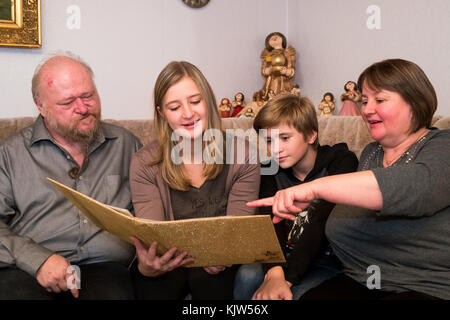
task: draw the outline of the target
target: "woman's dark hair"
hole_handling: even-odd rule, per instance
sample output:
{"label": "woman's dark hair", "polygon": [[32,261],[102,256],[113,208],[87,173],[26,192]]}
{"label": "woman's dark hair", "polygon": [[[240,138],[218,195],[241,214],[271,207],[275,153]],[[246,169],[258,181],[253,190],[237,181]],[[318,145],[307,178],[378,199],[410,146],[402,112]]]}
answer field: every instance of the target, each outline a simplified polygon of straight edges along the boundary
{"label": "woman's dark hair", "polygon": [[432,118],[437,108],[437,98],[436,93],[431,83],[422,69],[416,63],[401,59],[387,59],[373,64],[363,71],[358,79],[357,86],[361,91],[364,85],[372,90],[386,90],[398,93],[411,108],[412,118],[411,132],[415,132],[422,128],[427,128],[431,127]]}

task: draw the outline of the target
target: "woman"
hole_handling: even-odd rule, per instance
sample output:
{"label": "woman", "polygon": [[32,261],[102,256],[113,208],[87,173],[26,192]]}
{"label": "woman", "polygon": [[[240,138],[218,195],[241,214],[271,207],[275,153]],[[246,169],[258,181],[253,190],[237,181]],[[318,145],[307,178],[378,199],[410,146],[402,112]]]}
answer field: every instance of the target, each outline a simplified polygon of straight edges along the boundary
{"label": "woman", "polygon": [[[278,192],[274,197],[251,202],[250,206],[272,205],[277,222],[284,218],[294,219],[293,213],[297,213],[311,201],[317,198],[344,205],[335,207],[327,222],[326,233],[334,252],[343,264],[344,273],[307,292],[302,299],[415,299],[450,298],[450,199],[447,194],[450,187],[450,131],[430,128],[433,115],[437,106],[437,98],[433,87],[423,71],[414,63],[399,59],[392,59],[376,63],[366,69],[358,78],[358,87],[362,88],[362,114],[375,141],[366,147],[360,158],[359,172],[322,178],[315,181]],[[374,287],[380,290],[369,290]]]}
{"label": "woman", "polygon": [[[154,88],[155,126],[158,138],[135,154],[130,167],[130,185],[136,217],[158,220],[172,220],[227,215],[246,215],[254,213],[254,209],[246,207],[245,202],[249,199],[256,199],[259,188],[259,167],[257,163],[249,164],[249,158],[247,153],[244,164],[231,161],[224,161],[222,151],[224,149],[219,137],[208,138],[207,133],[221,131],[221,122],[214,94],[208,82],[198,68],[187,62],[171,62],[159,74]],[[138,258],[132,268],[132,274],[134,279],[137,299],[182,299],[190,292],[193,299],[231,299],[236,266],[210,266],[202,268],[179,268],[193,261],[186,252],[178,253],[174,247],[161,256],[156,255],[158,243],[152,243],[149,249],[144,248],[138,239],[133,238]],[[183,150],[179,150],[179,145],[183,145]]]}

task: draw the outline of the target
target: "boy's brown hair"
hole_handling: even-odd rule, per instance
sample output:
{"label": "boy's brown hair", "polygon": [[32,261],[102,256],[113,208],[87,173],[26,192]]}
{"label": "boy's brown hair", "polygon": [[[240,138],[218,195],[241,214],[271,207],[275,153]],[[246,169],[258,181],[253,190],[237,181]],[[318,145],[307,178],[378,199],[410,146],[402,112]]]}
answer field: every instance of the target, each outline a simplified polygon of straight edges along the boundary
{"label": "boy's brown hair", "polygon": [[[304,135],[305,139],[307,138],[316,132],[318,133],[318,121],[314,105],[310,99],[304,96],[298,96],[294,94],[280,94],[268,101],[261,109],[254,120],[253,127],[257,132],[261,129],[265,129],[277,126],[282,123],[286,123],[287,125],[291,126]],[[315,148],[318,148],[318,134],[315,142],[311,145]]]}

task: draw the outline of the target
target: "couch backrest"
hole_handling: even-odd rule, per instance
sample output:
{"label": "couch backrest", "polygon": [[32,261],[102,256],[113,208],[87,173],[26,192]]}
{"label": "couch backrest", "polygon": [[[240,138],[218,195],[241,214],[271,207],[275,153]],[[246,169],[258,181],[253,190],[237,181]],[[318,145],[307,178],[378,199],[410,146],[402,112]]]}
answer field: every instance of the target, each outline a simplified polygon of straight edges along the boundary
{"label": "couch backrest", "polygon": [[20,131],[21,129],[26,127],[30,125],[35,121],[35,117],[18,117],[16,118],[6,118],[0,119],[0,141],[2,141]]}
{"label": "couch backrest", "polygon": [[[337,143],[343,142],[347,143],[350,150],[354,152],[359,157],[364,147],[373,140],[370,135],[369,131],[361,116],[332,116],[330,117],[318,117],[319,131],[319,143],[322,145],[333,145]],[[247,129],[252,128],[253,118],[223,118],[223,124],[225,128],[240,128]]]}
{"label": "couch backrest", "polygon": [[[319,117],[319,143],[322,145],[333,145],[340,142],[346,142],[351,150],[359,157],[364,147],[372,141],[369,131],[363,120],[360,116],[332,116],[328,117]],[[141,141],[145,145],[155,138],[153,130],[153,120],[116,120],[108,119],[104,122],[112,123],[123,127],[134,133]],[[32,124],[36,118],[33,117],[17,117],[19,118],[0,119],[0,142],[8,137],[18,132],[23,128]],[[224,129],[244,129],[242,130],[252,129],[253,122],[253,118],[224,118],[222,121]],[[433,118],[433,126],[443,129],[450,129],[450,116],[440,116],[438,115]]]}

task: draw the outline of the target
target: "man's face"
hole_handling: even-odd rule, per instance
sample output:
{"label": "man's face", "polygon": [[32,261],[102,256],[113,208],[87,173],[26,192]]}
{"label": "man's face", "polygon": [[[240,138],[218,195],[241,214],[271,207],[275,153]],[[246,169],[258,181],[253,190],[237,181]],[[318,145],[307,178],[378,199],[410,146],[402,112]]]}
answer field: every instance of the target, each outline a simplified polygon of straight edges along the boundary
{"label": "man's face", "polygon": [[56,140],[61,139],[67,143],[76,142],[83,142],[90,143],[98,130],[100,123],[101,103],[95,85],[92,80],[90,73],[82,65],[75,61],[68,58],[56,57],[55,61],[49,60],[48,65],[44,65],[41,70],[41,75],[37,105],[42,116],[49,131]]}

